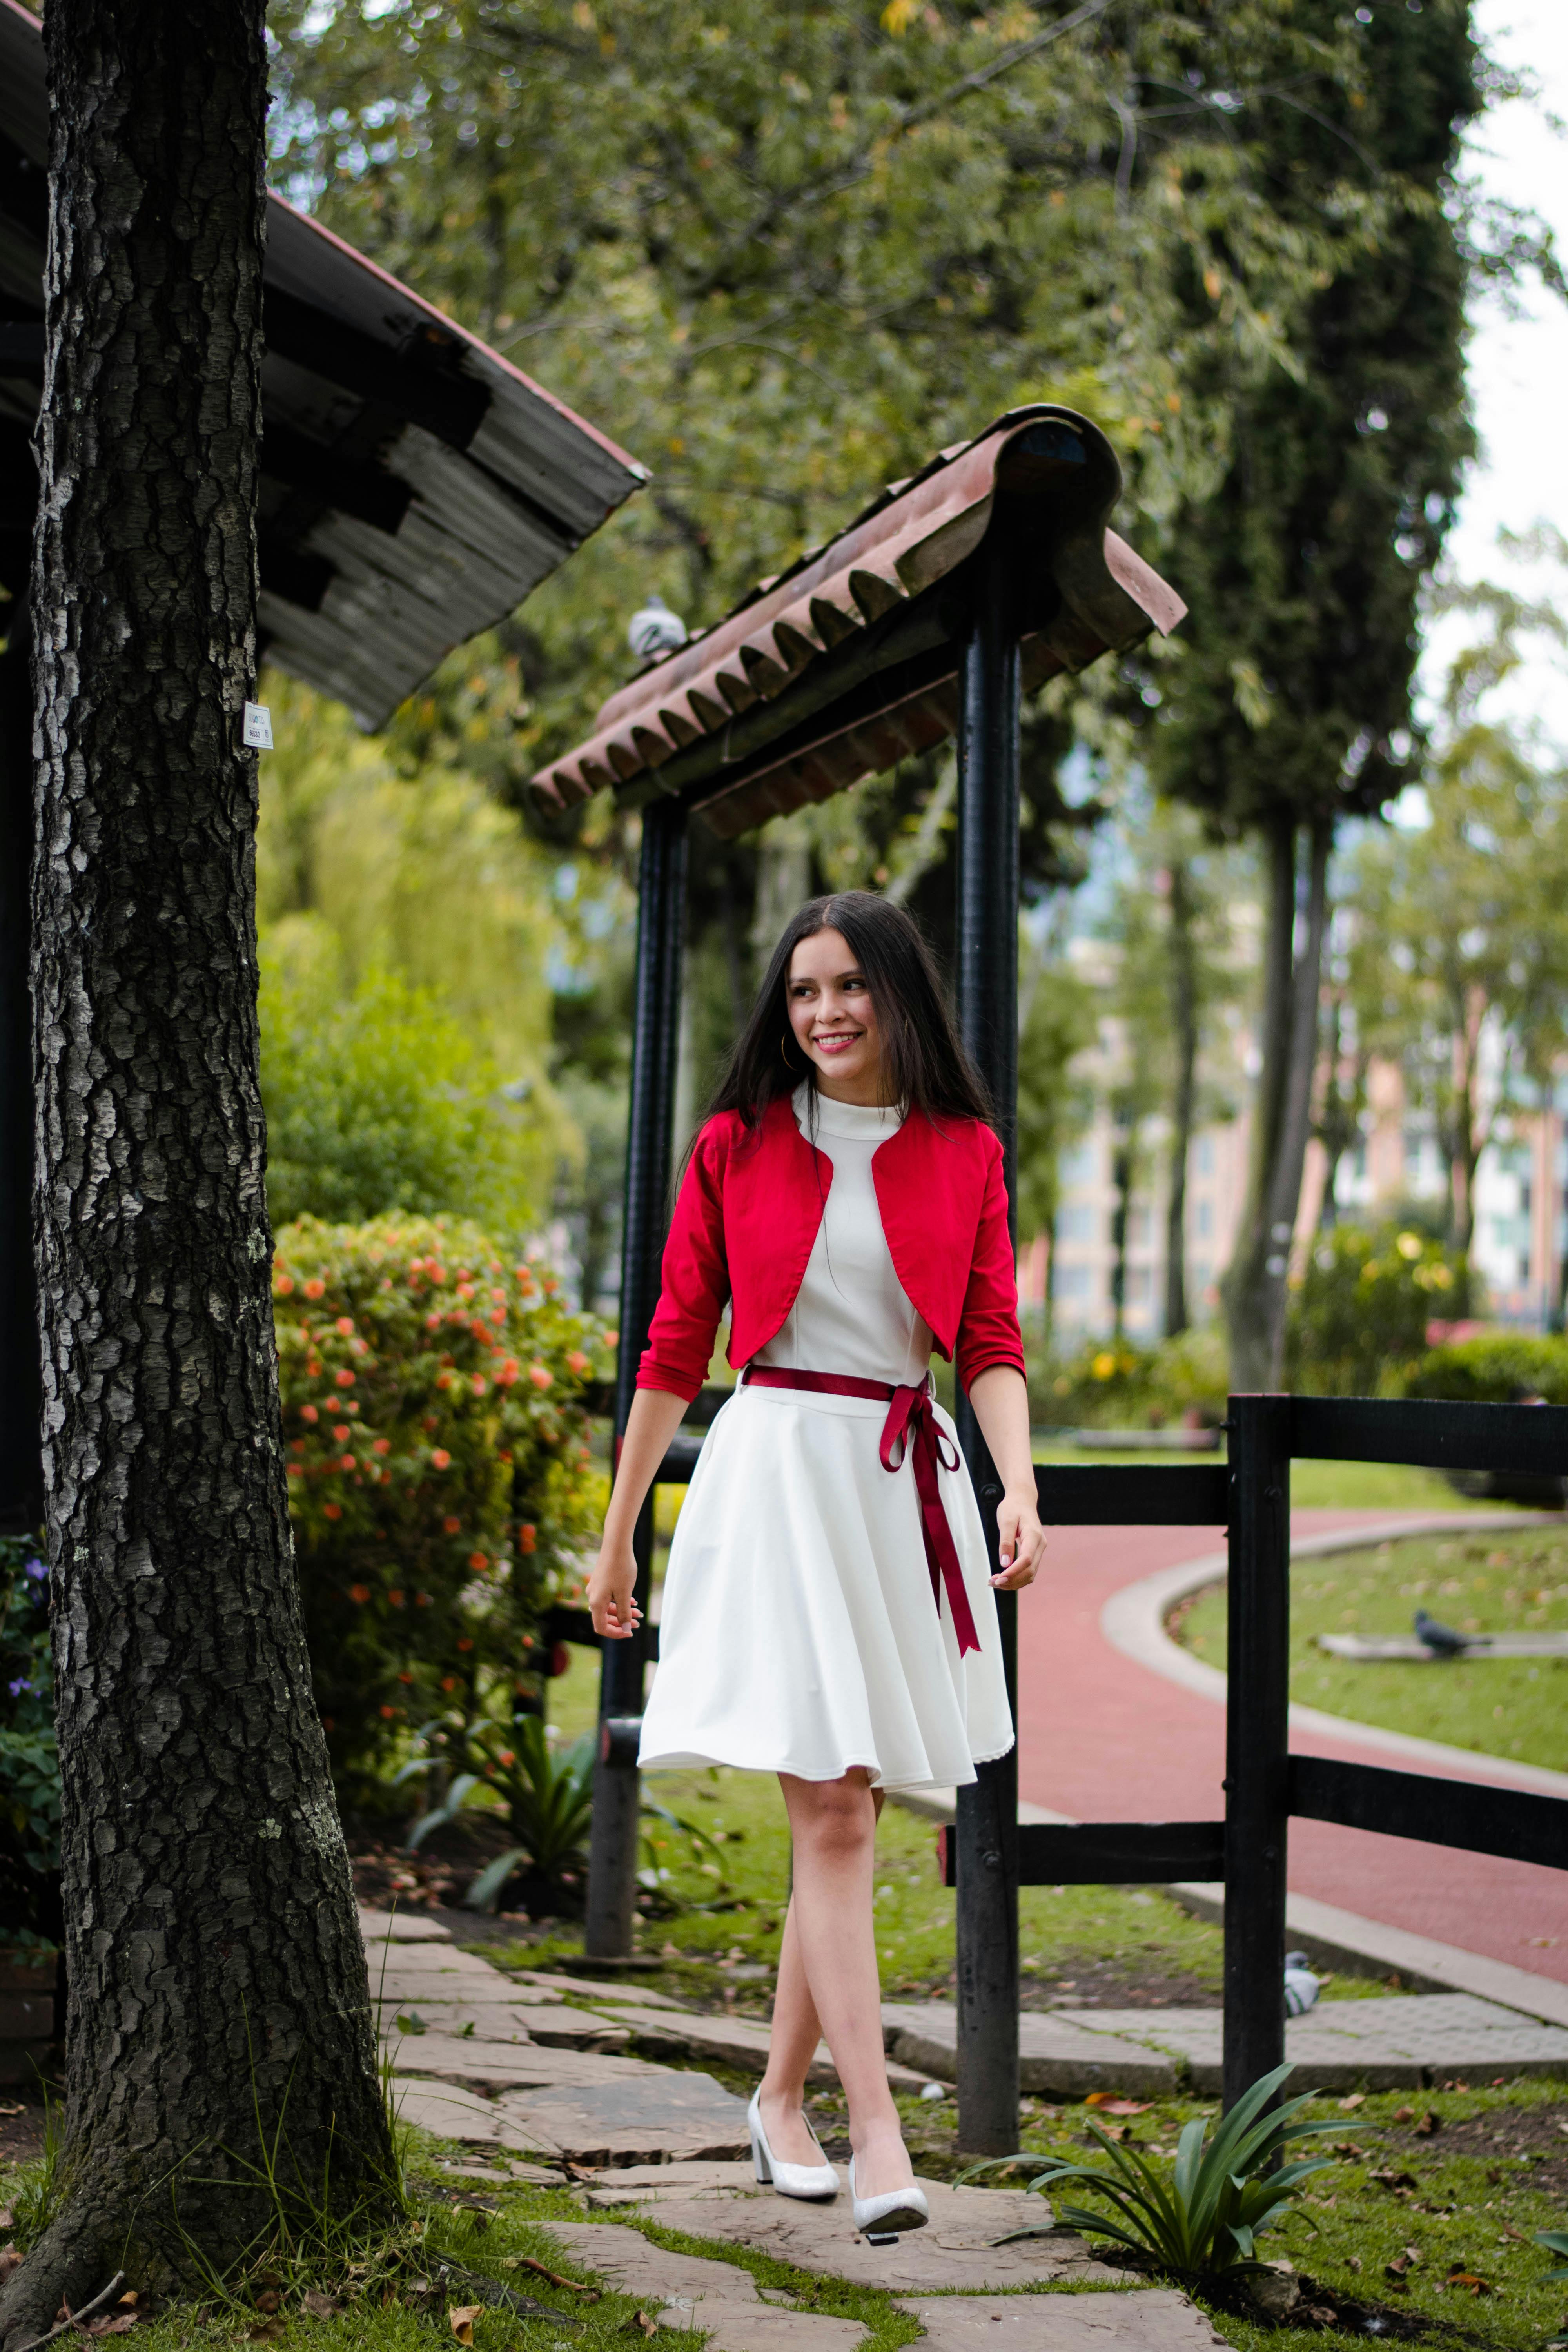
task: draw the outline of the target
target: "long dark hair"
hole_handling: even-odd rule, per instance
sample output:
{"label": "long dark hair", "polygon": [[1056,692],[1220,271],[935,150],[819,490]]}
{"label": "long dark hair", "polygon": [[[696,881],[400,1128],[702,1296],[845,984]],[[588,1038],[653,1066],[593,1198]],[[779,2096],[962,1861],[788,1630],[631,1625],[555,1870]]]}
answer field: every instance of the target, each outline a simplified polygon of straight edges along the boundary
{"label": "long dark hair", "polygon": [[795,949],[804,940],[828,929],[841,933],[869,990],[880,1029],[889,1096],[910,1115],[992,1120],[987,1092],[957,1033],[933,956],[915,921],[904,909],[870,892],[854,890],[816,898],[801,908],[787,925],[774,950],[751,1015],[731,1055],[707,1113],[735,1111],[754,1130],[772,1102],[793,1092],[805,1076],[815,1087],[815,1066],[798,1049],[789,1022],[787,982]]}

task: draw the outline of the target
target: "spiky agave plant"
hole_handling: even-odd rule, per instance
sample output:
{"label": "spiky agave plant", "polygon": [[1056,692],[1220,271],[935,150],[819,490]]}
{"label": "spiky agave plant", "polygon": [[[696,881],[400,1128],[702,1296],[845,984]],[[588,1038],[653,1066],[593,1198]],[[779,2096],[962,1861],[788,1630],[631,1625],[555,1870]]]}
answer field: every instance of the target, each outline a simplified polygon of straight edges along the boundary
{"label": "spiky agave plant", "polygon": [[[1153,2257],[1163,2269],[1183,2279],[1255,2273],[1268,2267],[1255,2254],[1256,2237],[1295,2197],[1307,2178],[1332,2166],[1331,2158],[1306,2158],[1269,2170],[1275,2157],[1292,2140],[1339,2128],[1333,2122],[1299,2123],[1294,2119],[1317,2094],[1309,2091],[1275,2109],[1268,2105],[1292,2070],[1289,2063],[1258,2079],[1233,2106],[1209,2141],[1207,2118],[1196,2117],[1184,2126],[1172,2168],[1113,2140],[1092,2120],[1088,2126],[1111,2160],[1113,2170],[1067,2160],[1052,2161],[1027,2183],[1029,2190],[1043,2194],[1057,2183],[1077,2181],[1107,2201],[1109,2213],[1077,2205],[1055,2204],[1055,2219]],[[959,2178],[966,2180],[1002,2166],[1037,2160],[1025,2155],[972,2167]],[[1049,2232],[1051,2223],[1012,2231],[1003,2243]]]}

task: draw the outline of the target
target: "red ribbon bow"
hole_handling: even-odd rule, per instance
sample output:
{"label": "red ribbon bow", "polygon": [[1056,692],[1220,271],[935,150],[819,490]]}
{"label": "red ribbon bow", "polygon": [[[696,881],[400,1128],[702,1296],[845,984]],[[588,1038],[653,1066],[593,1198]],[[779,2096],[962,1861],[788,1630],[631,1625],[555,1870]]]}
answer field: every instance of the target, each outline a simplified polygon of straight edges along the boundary
{"label": "red ribbon bow", "polygon": [[961,1457],[938,1422],[929,1382],[898,1386],[857,1377],[748,1366],[742,1377],[746,1384],[889,1401],[889,1408],[881,1434],[879,1456],[885,1470],[895,1474],[911,1454],[927,1562],[934,1601],[940,1613],[942,1588],[945,1585],[961,1655],[980,1651],[980,1644],[947,1515],[940,1494],[939,1467],[955,1472]]}

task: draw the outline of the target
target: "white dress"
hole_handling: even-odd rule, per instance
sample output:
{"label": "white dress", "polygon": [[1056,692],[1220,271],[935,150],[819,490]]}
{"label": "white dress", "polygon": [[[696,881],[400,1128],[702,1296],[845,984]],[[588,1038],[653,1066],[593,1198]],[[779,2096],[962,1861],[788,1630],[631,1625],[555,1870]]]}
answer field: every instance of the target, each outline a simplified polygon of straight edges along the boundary
{"label": "white dress", "polygon": [[[981,1647],[961,1658],[945,1592],[938,1613],[924,1549],[911,1458],[889,1475],[878,1453],[887,1406],[880,1401],[742,1385],[717,1415],[701,1451],[671,1544],[659,1623],[659,1658],[644,1717],[639,1763],[649,1770],[711,1763],[827,1781],[860,1766],[883,1788],[916,1788],[972,1782],[976,1766],[1013,1746],[987,1543],[966,1468],[940,1472],[941,1488]],[[921,1380],[929,1365],[931,1336],[899,1283],[882,1230],[870,1169],[873,1152],[900,1125],[899,1114],[815,1098],[802,1087],[794,1098],[802,1130],[834,1163],[824,1218],[794,1309],[756,1364],[908,1383]],[[952,1420],[937,1414],[955,1454]]]}

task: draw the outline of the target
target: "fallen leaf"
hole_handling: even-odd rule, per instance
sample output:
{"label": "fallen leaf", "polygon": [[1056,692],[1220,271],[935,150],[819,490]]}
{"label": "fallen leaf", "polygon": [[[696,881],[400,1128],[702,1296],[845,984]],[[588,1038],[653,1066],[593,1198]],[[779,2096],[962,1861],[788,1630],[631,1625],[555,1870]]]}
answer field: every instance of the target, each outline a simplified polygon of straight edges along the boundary
{"label": "fallen leaf", "polygon": [[1457,2264],[1450,2269],[1444,2284],[1450,2287],[1467,2290],[1475,2297],[1495,2292],[1490,2284],[1480,2274],[1469,2271],[1461,2265]]}
{"label": "fallen leaf", "polygon": [[1346,2257],[1346,2268],[1353,2273],[1359,2274],[1363,2268],[1363,2262],[1360,2256],[1352,2253]]}
{"label": "fallen leaf", "polygon": [[19,2267],[23,2259],[20,2253],[13,2247],[0,2248],[0,2283],[4,2282],[16,2268]]}
{"label": "fallen leaf", "polygon": [[644,2310],[637,2309],[625,2324],[621,2332],[640,2332],[645,2337],[652,2337],[656,2333],[656,2326],[654,2321]]}
{"label": "fallen leaf", "polygon": [[91,2320],[88,2325],[88,2333],[94,2337],[120,2335],[128,2332],[138,2324],[135,2314],[125,2314],[112,2316],[106,2315]]}
{"label": "fallen leaf", "polygon": [[281,2298],[279,2292],[275,2289],[268,2289],[256,2296],[256,2308],[264,2315],[275,2314],[279,2308]]}
{"label": "fallen leaf", "polygon": [[450,2307],[447,2314],[449,2328],[459,2344],[472,2347],[474,2323],[485,2309],[483,2305]]}
{"label": "fallen leaf", "polygon": [[1333,2143],[1332,2154],[1348,2160],[1363,2160],[1369,2153],[1367,2149],[1351,2141]]}
{"label": "fallen leaf", "polygon": [[1342,2112],[1351,2112],[1364,2104],[1366,2095],[1359,2092],[1349,2095],[1339,2103]]}
{"label": "fallen leaf", "polygon": [[301,2309],[310,2315],[321,2318],[331,2318],[337,2316],[342,2306],[333,2297],[316,2290],[308,2290],[301,2298]]}
{"label": "fallen leaf", "polygon": [[1414,2120],[1414,2111],[1406,2105],[1395,2110],[1393,2120],[1395,2124],[1408,2124]]}
{"label": "fallen leaf", "polygon": [[120,2305],[135,2308],[139,2302],[139,2291],[132,2289],[127,2289],[118,2299]]}
{"label": "fallen leaf", "polygon": [[23,2104],[0,2103],[0,2116],[10,2117],[18,2116],[26,2112]]}
{"label": "fallen leaf", "polygon": [[1381,2187],[1394,2194],[1413,2189],[1419,2185],[1415,2176],[1407,2171],[1394,2171],[1391,2168],[1367,2174],[1369,2183]]}
{"label": "fallen leaf", "polygon": [[253,2323],[247,2331],[247,2340],[257,2342],[280,2339],[285,2332],[283,2322],[275,2317]]}
{"label": "fallen leaf", "polygon": [[1384,2276],[1390,2280],[1403,2281],[1413,2265],[1410,2250],[1406,2249],[1404,2252],[1394,2257],[1384,2265]]}
{"label": "fallen leaf", "polygon": [[1443,2127],[1441,2117],[1434,2111],[1429,2110],[1416,2122],[1414,2128],[1416,2136],[1429,2137],[1440,2131]]}
{"label": "fallen leaf", "polygon": [[1119,2116],[1131,2116],[1147,2112],[1152,2103],[1140,2103],[1106,2092],[1094,2092],[1086,2095],[1084,2105],[1108,2114]]}
{"label": "fallen leaf", "polygon": [[1525,2244],[1531,2244],[1535,2242],[1530,2234],[1520,2231],[1505,2221],[1503,2227],[1504,2234],[1518,2242]]}

